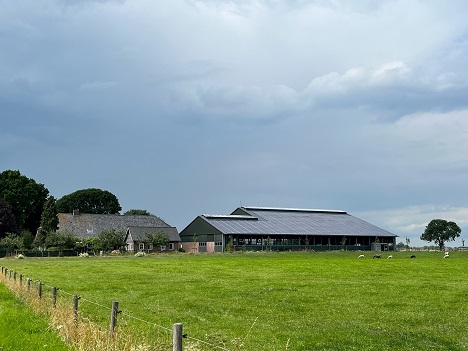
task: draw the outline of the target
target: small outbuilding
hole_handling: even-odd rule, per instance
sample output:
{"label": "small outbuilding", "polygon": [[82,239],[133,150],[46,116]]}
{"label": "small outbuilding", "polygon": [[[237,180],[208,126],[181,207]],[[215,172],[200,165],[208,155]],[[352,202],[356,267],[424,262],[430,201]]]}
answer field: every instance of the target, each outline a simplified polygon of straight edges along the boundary
{"label": "small outbuilding", "polygon": [[396,246],[396,235],[340,210],[300,209],[260,207],[242,207],[237,208],[229,215],[201,215],[196,218],[184,229],[180,233],[182,247],[188,252],[222,252],[228,250],[339,250],[372,250],[381,251],[394,250]]}

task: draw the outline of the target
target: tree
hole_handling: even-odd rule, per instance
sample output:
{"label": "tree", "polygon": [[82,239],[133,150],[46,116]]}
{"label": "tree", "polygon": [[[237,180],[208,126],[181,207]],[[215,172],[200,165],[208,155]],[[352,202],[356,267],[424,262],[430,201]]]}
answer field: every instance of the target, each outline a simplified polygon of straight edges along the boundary
{"label": "tree", "polygon": [[58,228],[59,221],[58,216],[58,212],[56,206],[56,201],[53,196],[49,196],[47,200],[44,205],[41,217],[41,225],[38,230],[34,241],[36,246],[46,246],[45,244],[47,237],[50,233],[55,233]]}
{"label": "tree", "polygon": [[47,200],[44,205],[41,217],[41,229],[47,232],[55,232],[58,228],[59,221],[58,217],[58,213],[56,205],[56,201],[53,196],[49,196]]}
{"label": "tree", "polygon": [[21,174],[19,171],[8,170],[0,173],[0,198],[2,198],[11,205],[13,214],[16,221],[17,230],[21,232],[24,228],[32,233],[36,232],[39,226],[43,207],[49,192],[43,185]]}
{"label": "tree", "polygon": [[427,225],[423,234],[421,235],[420,239],[429,242],[433,241],[437,245],[438,245],[440,250],[443,250],[445,242],[455,240],[455,238],[460,236],[461,230],[459,226],[454,222],[448,221],[441,219],[434,219]]}
{"label": "tree", "polygon": [[125,234],[123,231],[119,231],[114,229],[108,229],[110,230],[105,230],[98,234],[97,240],[99,249],[106,251],[110,251],[119,249],[120,250],[124,245]]}
{"label": "tree", "polygon": [[17,233],[17,228],[15,219],[13,214],[11,205],[7,202],[4,199],[0,198],[0,239],[4,237],[9,233]]}
{"label": "tree", "polygon": [[46,237],[44,245],[49,248],[51,247],[55,247],[59,250],[59,254],[61,257],[63,250],[70,249],[74,249],[78,240],[79,240],[73,233],[69,232],[62,232],[50,231]]}
{"label": "tree", "polygon": [[169,244],[170,240],[168,235],[164,233],[160,232],[149,232],[145,234],[145,241],[154,246],[165,246]]}
{"label": "tree", "polygon": [[155,216],[146,210],[136,209],[132,209],[125,212],[124,215],[140,215],[151,216]]}
{"label": "tree", "polygon": [[74,210],[78,210],[83,213],[100,214],[117,214],[122,209],[116,196],[108,191],[94,188],[83,189],[64,196],[57,201],[56,204],[57,211],[63,213],[70,213]]}
{"label": "tree", "polygon": [[17,249],[19,249],[22,245],[22,243],[20,237],[15,234],[8,234],[8,235],[0,240],[0,248],[8,252],[8,253],[12,253]]}

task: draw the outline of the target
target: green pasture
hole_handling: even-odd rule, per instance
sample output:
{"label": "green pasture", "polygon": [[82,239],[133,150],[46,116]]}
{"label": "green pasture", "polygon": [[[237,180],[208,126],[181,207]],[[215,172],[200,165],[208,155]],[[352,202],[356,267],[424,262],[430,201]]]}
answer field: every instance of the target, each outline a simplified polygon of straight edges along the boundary
{"label": "green pasture", "polygon": [[81,296],[79,311],[104,328],[108,327],[109,309],[113,300],[119,301],[118,329],[136,335],[154,336],[160,343],[170,339],[170,333],[163,328],[171,329],[174,323],[181,322],[188,338],[183,341],[189,350],[216,350],[220,349],[257,351],[296,350],[468,350],[468,253],[454,252],[448,260],[439,252],[416,252],[416,259],[410,259],[411,252],[392,252],[393,258],[372,259],[372,253],[365,253],[365,259],[358,259],[357,252],[264,252],[259,253],[209,254],[192,255],[182,254],[135,257],[49,258],[0,259],[0,264],[33,279],[45,283],[44,292],[52,286],[60,287],[59,298],[69,301],[72,309],[72,293]]}
{"label": "green pasture", "polygon": [[48,325],[48,321],[43,317],[35,315],[25,304],[20,301],[0,283],[0,351],[50,350],[59,351],[64,351],[71,350]]}

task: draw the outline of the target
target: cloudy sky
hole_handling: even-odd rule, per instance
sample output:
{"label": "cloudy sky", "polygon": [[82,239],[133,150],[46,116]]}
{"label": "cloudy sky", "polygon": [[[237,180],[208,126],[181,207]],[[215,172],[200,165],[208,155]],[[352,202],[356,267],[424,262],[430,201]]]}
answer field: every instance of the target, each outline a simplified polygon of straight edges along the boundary
{"label": "cloudy sky", "polygon": [[[428,222],[436,217],[455,221],[463,228],[462,237],[468,237],[468,113],[468,2],[464,0],[439,1],[395,0],[128,0],[0,0],[0,170],[14,169],[44,185],[57,198],[80,189],[99,188],[116,194],[124,211],[134,208],[147,209],[181,230],[201,213],[228,214],[240,205],[279,207],[341,209],[401,236],[399,242],[409,237],[412,245],[424,244],[418,239]],[[462,245],[460,238],[450,245]]]}

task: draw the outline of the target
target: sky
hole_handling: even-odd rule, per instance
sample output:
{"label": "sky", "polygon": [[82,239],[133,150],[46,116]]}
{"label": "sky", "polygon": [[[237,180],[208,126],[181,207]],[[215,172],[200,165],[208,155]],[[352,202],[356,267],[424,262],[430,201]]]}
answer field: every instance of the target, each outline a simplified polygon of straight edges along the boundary
{"label": "sky", "polygon": [[412,246],[429,244],[418,239],[429,222],[436,217],[456,222],[462,229],[461,237],[448,245],[461,247],[463,238],[468,238],[468,92],[468,2],[464,0],[242,0],[34,0],[0,0],[0,171],[12,169],[44,185],[56,199],[81,189],[98,188],[115,194],[123,209],[145,209],[181,230],[200,214],[229,214],[239,206],[253,206],[342,210],[398,235],[397,243],[409,239]]}

